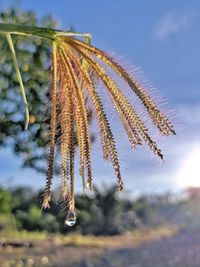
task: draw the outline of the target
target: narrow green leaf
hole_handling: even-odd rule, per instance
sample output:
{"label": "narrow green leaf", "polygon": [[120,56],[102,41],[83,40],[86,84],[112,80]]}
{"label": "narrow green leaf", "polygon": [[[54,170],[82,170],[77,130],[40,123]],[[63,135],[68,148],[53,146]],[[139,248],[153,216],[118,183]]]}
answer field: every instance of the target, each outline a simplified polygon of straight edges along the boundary
{"label": "narrow green leaf", "polygon": [[25,130],[27,130],[29,122],[29,114],[28,105],[26,97],[25,89],[23,83],[23,82],[19,68],[15,51],[14,47],[10,33],[5,33],[10,49],[12,54],[14,65],[16,72],[18,81],[20,86],[21,92],[22,97],[24,102],[25,108]]}

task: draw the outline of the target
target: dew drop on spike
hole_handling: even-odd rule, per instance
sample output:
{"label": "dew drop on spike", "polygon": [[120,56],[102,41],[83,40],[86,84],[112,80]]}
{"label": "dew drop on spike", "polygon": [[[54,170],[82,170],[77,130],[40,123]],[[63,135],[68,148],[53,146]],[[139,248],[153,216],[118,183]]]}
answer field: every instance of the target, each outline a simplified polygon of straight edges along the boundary
{"label": "dew drop on spike", "polygon": [[89,190],[90,189],[90,185],[88,181],[86,184],[86,188]]}
{"label": "dew drop on spike", "polygon": [[67,226],[74,226],[76,222],[76,216],[74,212],[73,211],[69,211],[66,218],[65,223]]}

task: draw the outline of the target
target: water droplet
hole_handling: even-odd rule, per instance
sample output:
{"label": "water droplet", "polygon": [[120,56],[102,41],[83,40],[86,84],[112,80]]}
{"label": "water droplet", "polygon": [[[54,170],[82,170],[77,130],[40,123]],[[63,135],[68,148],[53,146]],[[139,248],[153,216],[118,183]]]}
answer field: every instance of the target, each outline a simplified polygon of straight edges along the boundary
{"label": "water droplet", "polygon": [[89,189],[90,189],[90,185],[88,181],[86,184],[86,188]]}
{"label": "water droplet", "polygon": [[69,211],[66,218],[65,223],[67,226],[74,226],[76,222],[76,216],[74,212],[73,211]]}

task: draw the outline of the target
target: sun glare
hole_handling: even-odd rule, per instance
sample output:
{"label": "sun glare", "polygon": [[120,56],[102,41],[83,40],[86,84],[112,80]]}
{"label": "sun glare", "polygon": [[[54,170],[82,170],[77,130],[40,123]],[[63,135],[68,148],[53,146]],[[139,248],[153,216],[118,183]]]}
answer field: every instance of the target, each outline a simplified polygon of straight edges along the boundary
{"label": "sun glare", "polygon": [[182,187],[200,187],[200,146],[196,146],[186,157],[181,164],[180,168],[178,172],[177,178],[178,184]]}

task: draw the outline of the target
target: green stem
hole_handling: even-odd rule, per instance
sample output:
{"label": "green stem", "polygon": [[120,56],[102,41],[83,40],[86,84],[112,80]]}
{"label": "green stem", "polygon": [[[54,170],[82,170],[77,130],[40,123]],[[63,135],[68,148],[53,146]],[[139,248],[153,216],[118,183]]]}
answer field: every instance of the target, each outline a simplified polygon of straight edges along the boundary
{"label": "green stem", "polygon": [[11,52],[13,59],[14,65],[16,72],[18,81],[20,86],[21,92],[23,99],[25,107],[25,114],[26,118],[25,125],[25,130],[27,130],[29,122],[29,114],[28,105],[26,97],[25,90],[23,83],[23,82],[19,68],[15,51],[12,40],[11,35],[9,33],[5,33],[7,39]]}
{"label": "green stem", "polygon": [[52,29],[40,27],[27,26],[14,24],[8,24],[0,23],[0,33],[7,33],[28,36],[35,36],[49,39],[54,40],[56,36],[69,36],[89,38],[90,40],[91,36],[89,33],[81,33],[69,32]]}

